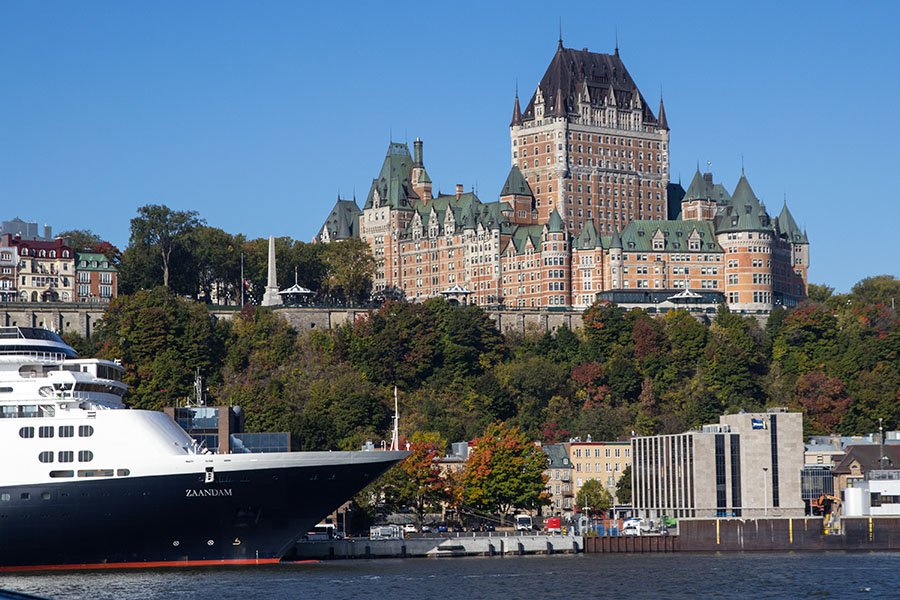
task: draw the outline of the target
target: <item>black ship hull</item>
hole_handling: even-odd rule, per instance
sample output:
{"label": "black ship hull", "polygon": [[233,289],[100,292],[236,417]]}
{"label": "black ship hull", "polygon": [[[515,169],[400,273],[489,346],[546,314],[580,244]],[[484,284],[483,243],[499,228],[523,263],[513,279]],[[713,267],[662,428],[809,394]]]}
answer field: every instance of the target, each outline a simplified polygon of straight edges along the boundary
{"label": "black ship hull", "polygon": [[215,472],[214,481],[206,482],[204,473],[68,481],[59,483],[0,487],[0,571],[43,569],[62,569],[227,564],[259,564],[276,562],[319,521],[397,461],[388,461],[316,466],[300,466]]}

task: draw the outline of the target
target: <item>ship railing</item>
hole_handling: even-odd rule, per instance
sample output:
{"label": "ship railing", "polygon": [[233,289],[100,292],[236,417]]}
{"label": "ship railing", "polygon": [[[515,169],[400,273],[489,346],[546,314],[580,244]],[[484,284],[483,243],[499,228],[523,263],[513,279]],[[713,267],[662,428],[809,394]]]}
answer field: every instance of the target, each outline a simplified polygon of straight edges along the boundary
{"label": "ship railing", "polygon": [[21,362],[25,360],[41,362],[58,363],[65,361],[67,356],[63,353],[32,351],[17,351],[14,353],[4,354],[0,350],[0,362]]}

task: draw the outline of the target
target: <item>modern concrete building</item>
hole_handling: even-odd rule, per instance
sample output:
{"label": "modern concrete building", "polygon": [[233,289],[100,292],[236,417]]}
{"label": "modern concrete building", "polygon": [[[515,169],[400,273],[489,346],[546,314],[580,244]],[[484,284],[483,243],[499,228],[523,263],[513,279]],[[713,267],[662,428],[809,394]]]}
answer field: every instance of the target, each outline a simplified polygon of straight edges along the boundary
{"label": "modern concrete building", "polygon": [[802,412],[789,412],[783,408],[773,408],[764,413],[741,413],[721,416],[719,423],[681,434],[638,437],[632,440],[633,465],[632,478],[634,510],[641,516],[653,519],[665,514],[676,518],[705,517],[803,516],[804,512],[800,482],[803,463]]}

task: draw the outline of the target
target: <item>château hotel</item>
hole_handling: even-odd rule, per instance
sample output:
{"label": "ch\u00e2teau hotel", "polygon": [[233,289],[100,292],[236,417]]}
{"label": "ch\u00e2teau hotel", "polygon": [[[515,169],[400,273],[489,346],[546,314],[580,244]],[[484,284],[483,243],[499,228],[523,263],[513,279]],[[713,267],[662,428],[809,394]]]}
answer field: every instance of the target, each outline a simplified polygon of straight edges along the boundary
{"label": "ch\u00e2teau hotel", "polygon": [[512,165],[497,201],[486,203],[457,184],[455,194],[435,194],[425,166],[422,141],[415,140],[412,156],[407,145],[391,141],[379,174],[373,181],[361,211],[355,201],[339,199],[315,239],[324,242],[355,237],[369,242],[377,264],[375,290],[401,289],[411,301],[454,292],[479,305],[533,308],[591,306],[599,292],[633,290],[667,294],[698,292],[727,303],[733,311],[767,312],[778,305],[793,306],[805,298],[810,244],[785,205],[777,218],[771,218],[742,173],[732,194],[709,173],[696,172],[687,190],[669,182],[669,130],[662,100],[655,115],[625,67],[616,48],[614,55],[564,48],[561,40],[551,63],[523,111],[516,93],[510,131]]}

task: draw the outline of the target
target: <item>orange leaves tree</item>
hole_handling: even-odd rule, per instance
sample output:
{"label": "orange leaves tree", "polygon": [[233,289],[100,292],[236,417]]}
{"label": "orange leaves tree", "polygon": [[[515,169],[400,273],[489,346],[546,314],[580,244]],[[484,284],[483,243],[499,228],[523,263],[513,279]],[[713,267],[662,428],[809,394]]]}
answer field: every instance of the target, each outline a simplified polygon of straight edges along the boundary
{"label": "orange leaves tree", "polygon": [[423,524],[426,513],[445,499],[445,484],[436,460],[442,456],[443,445],[440,441],[429,436],[414,437],[409,449],[411,453],[406,459],[388,472],[384,477],[382,491],[387,505],[392,509],[407,508],[413,511],[420,529]]}
{"label": "orange leaves tree", "polygon": [[517,428],[507,428],[497,424],[491,424],[483,436],[475,440],[476,448],[468,460],[462,484],[462,499],[465,506],[500,515],[501,526],[513,509],[533,510],[550,502],[546,492],[546,478],[544,474],[547,462],[546,454]]}

